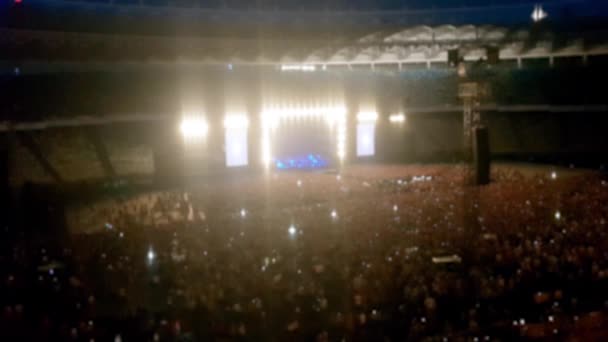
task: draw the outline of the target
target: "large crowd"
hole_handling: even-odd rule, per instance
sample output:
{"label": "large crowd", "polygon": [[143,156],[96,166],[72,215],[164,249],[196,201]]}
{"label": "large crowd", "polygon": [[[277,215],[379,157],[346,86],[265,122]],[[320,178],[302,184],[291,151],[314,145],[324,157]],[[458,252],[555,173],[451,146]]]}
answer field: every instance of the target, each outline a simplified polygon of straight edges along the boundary
{"label": "large crowd", "polygon": [[545,169],[526,173],[506,167],[493,171],[491,184],[477,188],[467,184],[467,168],[447,166],[366,166],[346,168],[340,172],[282,172],[190,184],[181,189],[126,195],[68,209],[69,237],[36,239],[14,233],[0,252],[0,334],[7,340],[150,340],[292,340],[347,341],[456,340],[487,341],[523,339],[562,340],[601,340],[608,322],[608,240],[606,234],[608,183],[602,174]]}

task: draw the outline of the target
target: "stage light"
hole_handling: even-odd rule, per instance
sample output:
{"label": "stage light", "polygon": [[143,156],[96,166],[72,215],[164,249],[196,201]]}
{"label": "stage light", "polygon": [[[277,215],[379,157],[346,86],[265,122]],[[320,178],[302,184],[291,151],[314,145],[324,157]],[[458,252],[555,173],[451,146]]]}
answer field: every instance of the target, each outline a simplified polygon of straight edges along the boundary
{"label": "stage light", "polygon": [[281,65],[281,71],[296,71],[311,72],[316,70],[316,66],[314,65]]}
{"label": "stage light", "polygon": [[294,236],[296,235],[297,231],[296,227],[292,224],[288,229],[288,231],[289,235],[293,237]]}
{"label": "stage light", "polygon": [[554,215],[554,216],[556,220],[560,220],[561,219],[561,215],[560,211],[556,211]]}
{"label": "stage light", "polygon": [[532,18],[534,22],[538,22],[544,19],[549,15],[543,10],[542,5],[535,5],[534,8],[533,13],[532,11],[531,18]]}
{"label": "stage light", "polygon": [[330,213],[332,219],[336,219],[338,215],[337,214],[336,210],[335,209],[331,211],[331,215]]}
{"label": "stage light", "polygon": [[151,247],[150,247],[148,251],[147,256],[148,262],[152,263],[154,260],[156,256],[155,253]]}
{"label": "stage light", "polygon": [[270,146],[269,137],[265,135],[263,138],[262,145],[262,160],[264,167],[268,167],[271,161],[272,157],[271,158]]}
{"label": "stage light", "polygon": [[334,113],[335,118],[336,116],[337,128],[337,136],[338,134],[337,141],[337,153],[338,157],[341,161],[345,159],[346,153],[346,112],[344,109],[343,111]]}
{"label": "stage light", "polygon": [[232,114],[234,115],[229,115],[224,119],[225,133],[225,143],[226,165],[228,167],[245,166],[248,164],[248,141],[247,134],[248,120],[246,115],[240,114]]}
{"label": "stage light", "polygon": [[244,114],[230,114],[225,117],[224,122],[224,127],[228,129],[229,128],[241,128],[248,127],[249,123],[249,121],[246,115]]}
{"label": "stage light", "polygon": [[372,122],[366,122],[357,124],[357,156],[373,156],[375,153],[375,124]]}
{"label": "stage light", "polygon": [[272,126],[276,125],[275,122],[282,119],[301,119],[317,117],[324,117],[331,122],[346,114],[346,109],[342,107],[321,107],[299,108],[294,108],[288,107],[286,108],[275,108],[263,110],[262,115],[263,119],[267,121]]}
{"label": "stage light", "polygon": [[375,112],[360,112],[357,114],[357,118],[358,122],[374,122],[377,120],[378,116],[379,115]]}
{"label": "stage light", "polygon": [[245,218],[247,213],[245,209],[241,209],[240,214],[242,218]]}
{"label": "stage light", "polygon": [[405,122],[405,118],[406,119],[404,114],[393,114],[389,116],[389,121],[392,123],[401,123]]}
{"label": "stage light", "polygon": [[554,170],[552,173],[551,171],[551,179],[555,180],[557,178],[557,174]]}
{"label": "stage light", "polygon": [[204,118],[197,116],[187,116],[182,119],[180,126],[180,130],[185,139],[194,139],[203,138],[207,135],[208,129],[208,125]]}
{"label": "stage light", "polygon": [[277,123],[277,121],[274,116],[270,111],[262,112],[262,130],[261,137],[262,141],[261,143],[262,149],[261,153],[262,157],[262,164],[267,168],[270,164],[272,157],[271,158],[270,139],[270,132]]}

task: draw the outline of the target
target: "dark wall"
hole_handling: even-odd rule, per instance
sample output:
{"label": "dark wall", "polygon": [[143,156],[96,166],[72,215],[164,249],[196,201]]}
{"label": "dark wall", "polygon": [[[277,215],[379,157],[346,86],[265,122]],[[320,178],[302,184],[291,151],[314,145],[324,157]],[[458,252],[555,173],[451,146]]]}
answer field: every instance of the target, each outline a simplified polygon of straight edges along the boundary
{"label": "dark wall", "polygon": [[[573,112],[563,113],[541,112],[482,112],[482,121],[489,129],[490,151],[494,159],[504,159],[558,163],[569,165],[596,167],[607,162],[608,150],[608,117],[606,112]],[[227,172],[224,166],[224,130],[221,120],[210,121],[209,133],[204,144],[193,145],[185,143],[179,133],[177,121],[152,121],[118,124],[100,128],[100,137],[119,178],[137,178],[154,176],[171,180],[187,175]],[[453,162],[462,160],[463,132],[461,112],[431,113],[406,113],[406,122],[399,124],[389,123],[388,112],[382,113],[376,125],[376,155],[372,158],[359,159],[355,157],[356,109],[352,109],[349,114],[347,138],[348,148],[348,160],[352,162],[380,162],[393,163],[416,162]],[[83,139],[71,139],[71,135],[77,135],[79,128],[58,128],[31,132],[36,141],[43,142],[49,162],[67,183],[80,182],[108,178],[98,163],[91,163],[96,157]],[[9,140],[7,154],[8,180],[11,185],[18,185],[26,182],[43,183],[52,183],[53,179],[46,175],[30,151],[11,135],[5,137]],[[251,120],[248,131],[250,169],[257,169],[261,166],[260,122],[255,115]],[[334,146],[330,146],[327,151],[334,152]]]}
{"label": "dark wall", "polygon": [[[232,71],[224,67],[194,68],[172,67],[120,72],[83,72],[36,74],[6,75],[0,77],[0,108],[0,119],[21,121],[84,116],[103,116],[138,113],[143,114],[178,114],[191,108],[203,111],[208,115],[221,117],[236,101],[241,107],[271,105],[281,102],[298,106],[298,101],[308,103],[331,101],[338,103],[348,101],[363,105],[373,105],[379,111],[418,107],[459,105],[458,90],[459,78],[453,69],[407,70],[402,72],[370,71],[318,71],[313,73],[281,72],[272,67],[260,68],[249,68],[236,65]],[[491,95],[482,102],[501,105],[544,104],[562,105],[607,104],[602,85],[608,77],[608,57],[589,57],[585,66],[580,58],[572,65],[556,65],[551,68],[547,59],[540,60],[537,67],[528,59],[524,63],[531,66],[520,69],[503,66],[477,68],[470,73],[475,80],[488,84]]]}
{"label": "dark wall", "polygon": [[[567,113],[533,112],[487,112],[482,114],[482,121],[489,129],[491,155],[496,159],[510,159],[514,160],[548,162],[595,167],[608,162],[608,117],[606,112],[571,112]],[[442,114],[408,114],[406,125],[398,126],[386,123],[378,125],[377,136],[377,161],[413,162],[420,161],[452,161],[461,160],[462,156],[463,136],[462,113],[444,113]]]}

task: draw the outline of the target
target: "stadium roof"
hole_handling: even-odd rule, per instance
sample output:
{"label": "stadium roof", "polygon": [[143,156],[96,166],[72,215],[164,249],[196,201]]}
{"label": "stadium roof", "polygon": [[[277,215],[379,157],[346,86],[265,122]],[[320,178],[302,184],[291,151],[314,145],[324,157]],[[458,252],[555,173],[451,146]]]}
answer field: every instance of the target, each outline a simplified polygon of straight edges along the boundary
{"label": "stadium roof", "polygon": [[[351,0],[347,1],[333,0],[310,0],[305,2],[294,0],[284,0],[278,1],[264,0],[260,1],[236,0],[229,1],[225,0],[29,0],[29,2],[44,4],[81,3],[92,5],[126,6],[178,8],[225,9],[239,10],[246,9],[269,10],[298,11],[307,10],[321,10],[380,11],[434,8],[432,9],[484,6],[515,5],[540,3],[539,1],[531,0],[494,0],[489,3],[485,0]],[[555,0],[546,0],[540,2],[548,4],[568,3],[573,1]]]}
{"label": "stadium roof", "polygon": [[65,62],[134,62],[208,64],[301,65],[316,65],[320,66],[337,65],[363,65],[396,64],[401,65],[425,63],[430,67],[430,63],[447,63],[447,50],[458,49],[465,61],[476,61],[485,57],[487,47],[497,47],[502,60],[519,60],[527,58],[554,58],[578,56],[584,58],[588,56],[608,54],[608,31],[600,30],[558,35],[548,30],[537,31],[524,28],[510,28],[497,26],[453,25],[421,26],[379,31],[347,39],[322,39],[300,40],[266,39],[241,39],[120,35],[5,29],[0,29],[0,47],[4,52],[4,59],[16,61]]}
{"label": "stadium roof", "polygon": [[536,4],[541,4],[552,22],[588,21],[608,16],[608,2],[596,0],[547,0],[543,1],[527,0],[418,0],[400,1],[396,0],[300,1],[176,0],[20,0],[0,2],[0,27],[97,32],[171,34],[175,33],[208,36],[217,32],[219,28],[238,31],[240,36],[253,33],[258,35],[261,29],[268,28],[273,32],[283,31],[287,28],[296,28],[309,32],[325,31],[330,28],[356,33],[358,29],[383,28],[423,25],[435,26],[440,25],[519,25],[532,22],[531,14]]}

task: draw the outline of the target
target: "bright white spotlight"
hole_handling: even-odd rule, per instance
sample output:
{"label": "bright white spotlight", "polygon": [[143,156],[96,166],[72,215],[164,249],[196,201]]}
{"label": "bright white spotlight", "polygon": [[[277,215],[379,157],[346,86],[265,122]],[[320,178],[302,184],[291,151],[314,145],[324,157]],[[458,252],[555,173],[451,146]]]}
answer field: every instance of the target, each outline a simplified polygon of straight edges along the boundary
{"label": "bright white spotlight", "polygon": [[298,71],[311,72],[316,70],[316,66],[314,65],[300,65],[294,64],[296,65],[291,65],[287,64],[289,65],[281,65],[281,71]]}
{"label": "bright white spotlight", "polygon": [[207,135],[208,131],[208,125],[206,121],[201,117],[184,117],[180,125],[180,130],[185,139],[190,139],[203,138]]}
{"label": "bright white spotlight", "polygon": [[288,229],[288,232],[291,237],[295,236],[297,232],[297,231],[296,227],[292,224]]}
{"label": "bright white spotlight", "polygon": [[331,215],[330,213],[332,219],[336,219],[338,216],[338,215],[335,209],[331,211]]}
{"label": "bright white spotlight", "polygon": [[374,122],[377,120],[378,116],[379,115],[375,112],[360,112],[357,114],[357,118],[358,122]]}
{"label": "bright white spotlight", "polygon": [[403,114],[393,114],[389,116],[389,121],[392,123],[401,123],[405,122],[405,115]]}
{"label": "bright white spotlight", "polygon": [[154,260],[156,256],[155,253],[151,247],[150,247],[148,251],[147,256],[148,262],[152,263]]}
{"label": "bright white spotlight", "polygon": [[557,178],[557,174],[554,170],[552,173],[551,171],[551,179],[555,180]]}
{"label": "bright white spotlight", "polygon": [[560,211],[556,211],[554,215],[554,216],[556,220],[560,220],[561,219],[561,215]]}
{"label": "bright white spotlight", "polygon": [[247,211],[245,209],[241,209],[240,214],[242,218],[245,218],[247,214]]}
{"label": "bright white spotlight", "polygon": [[547,12],[544,11],[542,7],[542,5],[535,5],[534,9],[531,15],[531,17],[534,22],[538,22],[544,19],[548,16]]}

